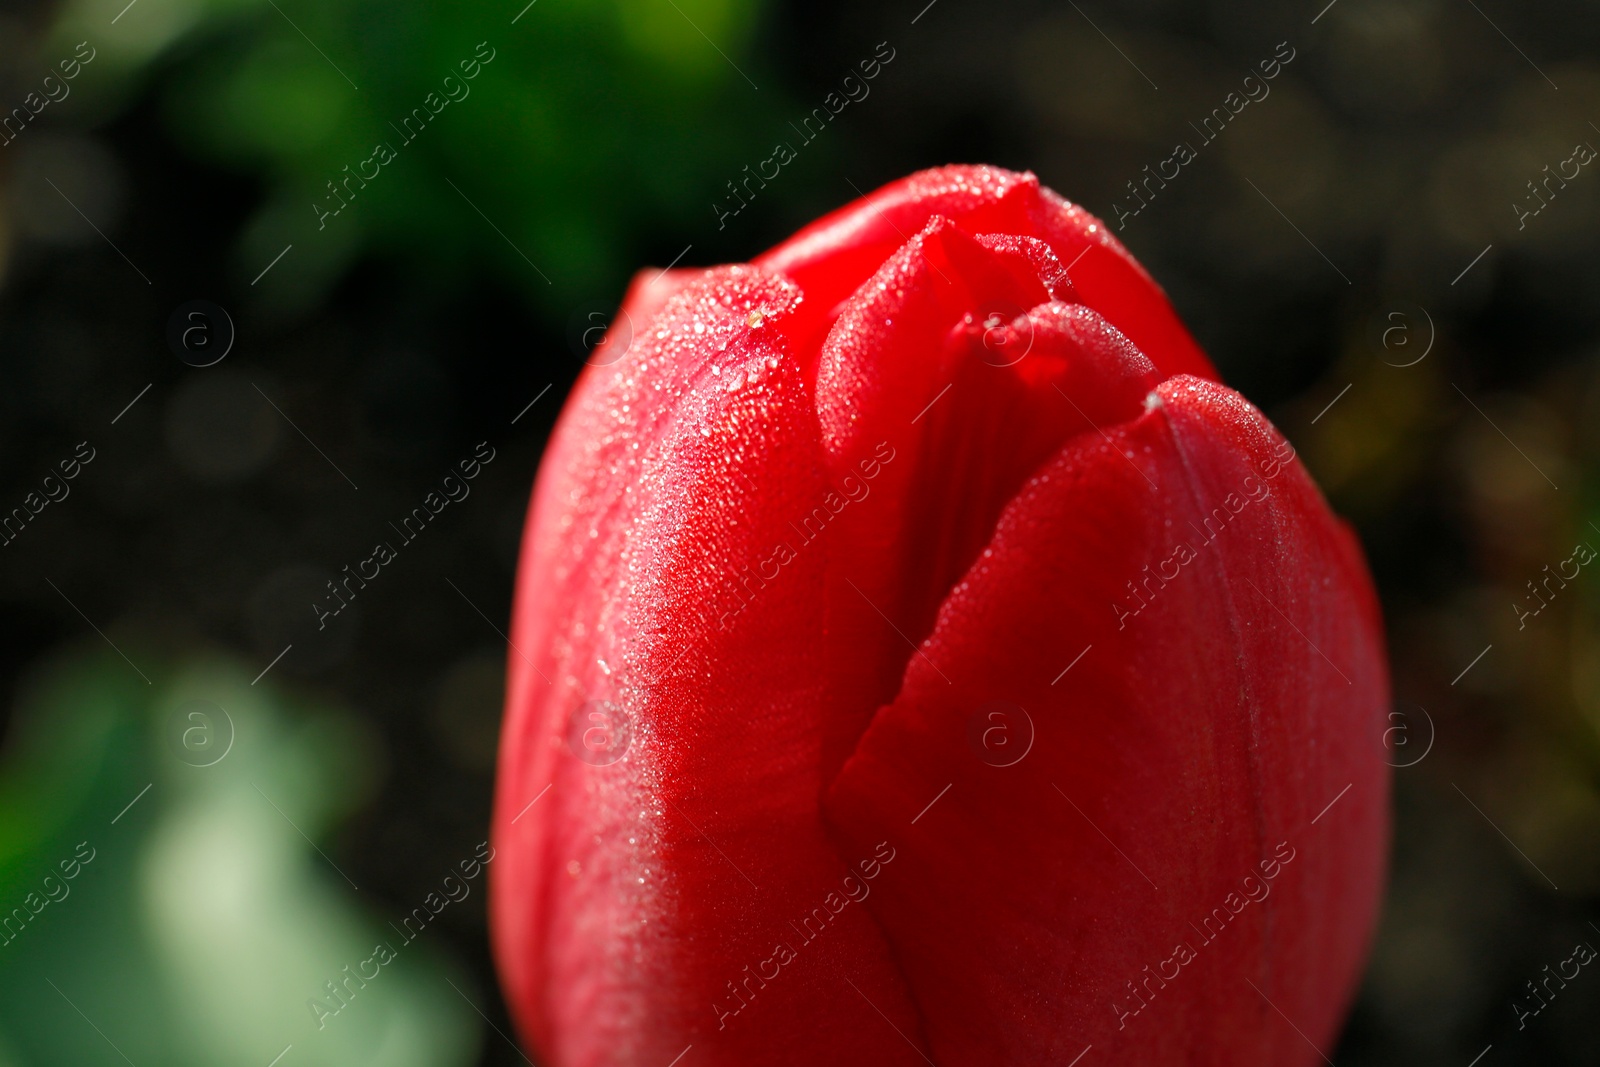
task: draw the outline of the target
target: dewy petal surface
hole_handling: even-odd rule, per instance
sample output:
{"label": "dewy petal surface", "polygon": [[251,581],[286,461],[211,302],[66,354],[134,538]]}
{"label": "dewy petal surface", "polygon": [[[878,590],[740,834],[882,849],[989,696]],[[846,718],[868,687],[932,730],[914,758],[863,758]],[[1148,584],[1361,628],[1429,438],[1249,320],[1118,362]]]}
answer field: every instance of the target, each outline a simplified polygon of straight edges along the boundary
{"label": "dewy petal surface", "polygon": [[[1387,776],[1377,752],[1388,690],[1375,609],[1358,552],[1263,417],[1225,387],[1180,377],[1163,384],[1150,411],[1108,435],[1076,438],[1008,507],[991,546],[943,605],[935,631],[909,663],[902,691],[878,716],[829,792],[828,813],[846,851],[897,827],[905,834],[901,860],[870,903],[913,989],[936,1062],[958,1064],[1064,1063],[1090,1044],[1111,1062],[1149,1064],[1315,1063],[1320,1058],[1277,1012],[1326,1049],[1343,1014],[1377,905],[1386,822]],[[972,717],[995,700],[1008,703],[1002,722],[1019,746],[1032,727],[1031,749],[1015,766],[994,766],[974,757]],[[1271,880],[1258,864],[1292,852]],[[912,828],[909,821],[948,786],[948,794]],[[1171,963],[1180,944],[1195,956],[1186,966]]]}
{"label": "dewy petal surface", "polygon": [[[812,550],[778,567],[771,550],[826,489],[811,400],[780,326],[799,298],[792,284],[752,267],[711,272],[672,295],[626,361],[594,369],[564,420],[537,487],[512,643],[511,691],[497,802],[494,922],[504,980],[524,1024],[553,1062],[564,1064],[666,1064],[689,1043],[717,1036],[712,1062],[756,1063],[776,1049],[859,1047],[876,1063],[910,1062],[916,1056],[883,1022],[884,1014],[911,1028],[915,1018],[876,924],[858,902],[829,915],[825,935],[803,943],[789,925],[840,892],[850,863],[839,858],[820,821],[819,755],[831,685],[820,652],[824,555]],[[599,766],[578,757],[587,729],[630,731],[623,758]],[[764,560],[783,573],[758,598],[747,597]],[[775,947],[782,940],[798,953],[773,976]],[[838,975],[847,973],[872,1003],[851,993]]]}
{"label": "dewy petal surface", "polygon": [[[568,404],[540,468],[519,570],[493,839],[491,918],[498,963],[517,1022],[550,1064],[664,1067],[691,1047],[694,1064],[1066,1064],[1089,1044],[1113,1063],[1302,1063],[1316,1058],[1283,1016],[1324,1048],[1333,1040],[1371,929],[1386,839],[1381,622],[1358,549],[1261,414],[1223,386],[1154,283],[1097,219],[1019,173],[952,166],[911,176],[827,217],[747,266],[641,274]],[[1031,725],[1023,758],[998,767],[985,715],[1003,700],[1007,732]],[[1193,953],[1167,980],[1180,941]]]}
{"label": "dewy petal surface", "polygon": [[936,214],[946,217],[971,233],[1000,233],[1041,238],[1054,250],[1086,302],[1126,335],[1166,374],[1187,373],[1216,378],[1210,362],[1179,320],[1161,289],[1097,217],[1040,185],[1035,175],[988,166],[950,166],[923,171],[888,185],[814,223],[756,260],[759,265],[787,274],[800,285],[817,312],[833,308]]}

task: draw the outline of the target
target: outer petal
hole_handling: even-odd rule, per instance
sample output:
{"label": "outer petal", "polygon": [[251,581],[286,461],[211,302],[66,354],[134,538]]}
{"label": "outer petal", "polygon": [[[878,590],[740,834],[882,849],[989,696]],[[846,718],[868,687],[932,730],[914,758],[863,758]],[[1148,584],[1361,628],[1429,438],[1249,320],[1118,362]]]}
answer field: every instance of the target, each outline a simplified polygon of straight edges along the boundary
{"label": "outer petal", "polygon": [[[799,296],[786,280],[750,267],[709,272],[671,296],[625,361],[591,369],[562,420],[538,482],[517,594],[510,687],[494,827],[492,919],[502,973],[515,1014],[552,1065],[664,1065],[693,1043],[696,1063],[807,1062],[838,1048],[856,1048],[872,1063],[911,1063],[917,1056],[883,1019],[914,1031],[915,1015],[875,922],[860,903],[844,900],[848,861],[840,859],[822,827],[820,752],[832,692],[820,649],[824,555],[815,550],[775,564],[772,548],[827,488],[810,392],[781,328]],[[582,759],[584,730],[619,730],[632,734],[622,759],[602,766]],[[813,938],[798,928],[822,907]]]}
{"label": "outer petal", "polygon": [[671,298],[686,287],[703,278],[707,272],[703,269],[688,268],[679,270],[644,269],[637,272],[631,280],[618,312],[601,341],[587,362],[592,365],[609,365],[625,357],[632,349],[635,337],[646,332]]}
{"label": "outer petal", "polygon": [[1161,289],[1097,217],[1040,185],[1036,176],[989,166],[951,166],[919,172],[891,184],[822,218],[756,260],[758,265],[786,273],[800,285],[817,314],[835,308],[935,215],[944,215],[971,233],[1000,233],[1041,238],[1050,245],[1067,270],[1083,301],[1129,337],[1166,376],[1185,372],[1215,379],[1214,368],[1175,314]]}
{"label": "outer petal", "polygon": [[[902,855],[870,900],[911,987],[934,1061],[943,1064],[1066,1063],[1092,1043],[1097,1062],[1195,1065],[1315,1063],[1329,1049],[1355,979],[1377,904],[1386,842],[1387,772],[1378,755],[1387,687],[1377,610],[1357,549],[1297,464],[1272,467],[1285,453],[1282,438],[1236,393],[1194,378],[1166,381],[1149,412],[1109,433],[1078,436],[1006,509],[992,543],[942,607],[934,633],[909,661],[900,695],[879,713],[830,790],[827,811],[843,852],[895,833]],[[1011,767],[990,766],[973,746],[973,719],[997,699],[1023,708],[1036,732],[1027,756]],[[1019,745],[1027,729],[1015,711],[1003,722]]]}

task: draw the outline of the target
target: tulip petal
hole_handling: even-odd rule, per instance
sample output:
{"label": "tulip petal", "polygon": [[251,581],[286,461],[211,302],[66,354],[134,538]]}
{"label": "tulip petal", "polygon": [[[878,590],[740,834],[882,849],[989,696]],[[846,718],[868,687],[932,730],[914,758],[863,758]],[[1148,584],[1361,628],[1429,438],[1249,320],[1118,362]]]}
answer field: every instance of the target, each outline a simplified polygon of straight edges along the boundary
{"label": "tulip petal", "polygon": [[[830,554],[828,630],[832,670],[848,677],[849,713],[835,716],[832,760],[842,762],[877,706],[891,698],[899,685],[907,648],[930,630],[939,603],[988,541],[1001,510],[1028,478],[1073,434],[1133,417],[1159,377],[1151,362],[1094,311],[1053,301],[1037,266],[1052,263],[1027,255],[1017,243],[974,238],[947,219],[937,218],[886,262],[843,308],[822,350],[816,375],[817,403],[825,448],[837,478],[849,477],[865,460],[879,473],[861,490],[872,497],[845,513],[826,532]],[[826,513],[798,524],[807,533],[828,525]]]}
{"label": "tulip petal", "polygon": [[1073,1063],[1091,1045],[1105,1061],[1150,1064],[1311,1063],[1332,1040],[1373,922],[1386,833],[1381,620],[1357,547],[1261,414],[1223,386],[1152,280],[1096,218],[1020,173],[954,166],[912,176],[826,218],[746,267],[641,273],[566,408],[540,468],[519,573],[495,817],[490,909],[498,962],[517,1020],[554,1067],[696,1063]]}
{"label": "tulip petal", "polygon": [[892,183],[810,225],[754,261],[760,266],[786,274],[802,288],[813,309],[831,314],[873,272],[935,216],[945,216],[970,233],[1002,233],[1041,238],[1053,248],[1087,305],[1098,311],[1140,348],[1165,376],[1182,373],[1216,379],[1215,369],[1177,317],[1159,286],[1097,217],[1040,185],[1036,176],[989,166],[950,166],[919,172]]}
{"label": "tulip petal", "polygon": [[[1098,1062],[1160,1064],[1315,1063],[1330,1047],[1356,975],[1379,900],[1388,778],[1378,754],[1387,689],[1377,609],[1358,550],[1267,422],[1234,392],[1194,378],[1164,382],[1144,414],[1107,432],[1075,437],[1004,512],[991,544],[942,607],[934,632],[909,659],[900,693],[879,712],[830,790],[826,808],[843,854],[888,837],[902,855],[869,901],[911,986],[935,1062],[969,1064],[1065,1063],[1091,1044]],[[1013,744],[1032,738],[1021,761],[1001,767],[984,733],[996,700]]]}
{"label": "tulip petal", "polygon": [[[503,979],[525,1025],[553,1064],[663,1067],[693,1042],[698,1064],[732,1064],[849,1046],[876,1064],[922,1063],[918,1051],[884,1021],[916,1034],[915,1014],[874,920],[850,891],[854,857],[840,858],[822,825],[820,753],[827,708],[836,701],[821,654],[823,553],[815,548],[781,559],[772,549],[789,535],[786,524],[829,492],[810,392],[782,328],[798,297],[792,285],[766,272],[739,268],[707,273],[670,297],[623,363],[592,368],[563,420],[536,490],[512,637],[510,715],[503,743],[496,810],[493,921]],[[625,733],[632,742],[619,754],[606,745]]]}

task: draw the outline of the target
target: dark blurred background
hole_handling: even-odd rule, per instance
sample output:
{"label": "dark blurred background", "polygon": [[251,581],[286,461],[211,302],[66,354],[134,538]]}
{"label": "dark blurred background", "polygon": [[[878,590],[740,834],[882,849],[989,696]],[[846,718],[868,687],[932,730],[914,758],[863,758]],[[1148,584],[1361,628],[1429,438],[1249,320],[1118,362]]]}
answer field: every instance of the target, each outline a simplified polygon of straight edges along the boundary
{"label": "dark blurred background", "polygon": [[[1583,941],[1600,946],[1600,584],[1577,545],[1600,547],[1600,172],[1600,8],[1573,0],[1214,0],[1048,5],[1017,0],[795,4],[741,0],[133,0],[6,4],[0,26],[0,510],[13,517],[0,538],[0,908],[8,909],[0,946],[0,1065],[521,1064],[487,956],[481,874],[440,908],[444,876],[469,870],[487,827],[516,539],[541,448],[570,385],[635,268],[747,259],[821,212],[914,169],[959,160],[1024,168],[1104,217],[1165,287],[1226,378],[1274,419],[1368,547],[1393,645],[1397,819],[1391,891],[1359,1004],[1332,1059],[1339,1064],[1600,1064],[1600,978],[1585,971],[1535,1016],[1528,989]],[[346,608],[317,622],[328,588],[484,441],[495,458]],[[721,221],[713,205],[884,41],[894,57],[744,211]],[[335,1014],[309,1009],[417,907],[439,914]],[[1293,56],[1211,142],[1194,130],[1274,54]],[[1139,212],[1130,188],[1182,141],[1198,152]]]}

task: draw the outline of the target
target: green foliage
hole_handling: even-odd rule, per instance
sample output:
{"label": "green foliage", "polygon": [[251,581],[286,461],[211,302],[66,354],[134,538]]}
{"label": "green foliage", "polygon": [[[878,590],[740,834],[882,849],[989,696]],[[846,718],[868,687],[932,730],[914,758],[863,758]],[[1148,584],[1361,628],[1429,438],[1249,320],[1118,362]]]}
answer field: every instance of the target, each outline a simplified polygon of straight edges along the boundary
{"label": "green foliage", "polygon": [[[155,78],[169,128],[189,153],[261,178],[266,200],[242,236],[237,272],[248,280],[291,242],[295,248],[261,291],[267,301],[301,307],[317,299],[357,255],[373,252],[410,257],[414,271],[446,285],[486,263],[524,287],[551,311],[618,288],[642,252],[633,243],[669,228],[705,228],[713,193],[746,162],[750,130],[772,129],[783,101],[773,86],[758,92],[734,66],[757,21],[754,0],[534,0],[470,0],[460,3],[354,0],[141,0],[108,27],[123,0],[80,0],[65,14],[58,41],[89,39],[107,56],[95,69],[103,109]],[[371,181],[350,184],[350,206],[324,219],[314,205],[339,206],[327,183],[358,173],[380,143],[396,154]],[[427,117],[429,93],[444,104],[412,141],[404,137],[403,120],[419,107]],[[477,50],[494,55],[469,81],[460,68]]]}
{"label": "green foliage", "polygon": [[[439,934],[408,948],[320,1028],[307,1003],[343,970],[371,956],[375,941],[400,941],[313,845],[370,790],[371,743],[349,718],[328,708],[290,704],[228,662],[199,660],[161,671],[150,654],[131,650],[152,679],[148,686],[111,650],[75,653],[45,668],[14,717],[0,784],[0,915],[10,919],[0,937],[0,1064],[119,1065],[128,1061],[182,1067],[263,1066],[292,1043],[294,1063],[335,1067],[370,1064],[440,1067],[470,1063],[478,1044],[479,1016],[445,980],[466,987]],[[202,767],[180,757],[186,730],[201,729],[185,710],[199,699],[225,710],[227,721],[204,721],[217,761]]]}

